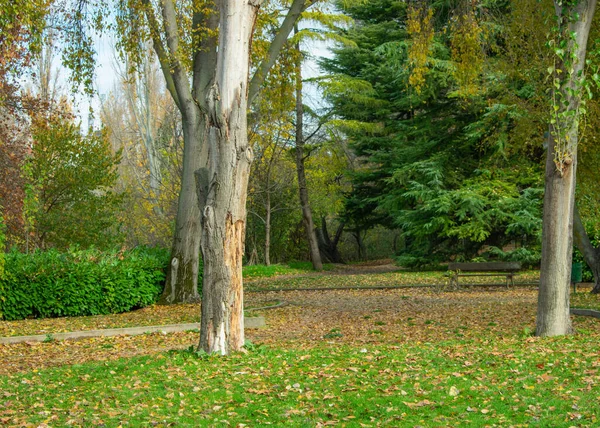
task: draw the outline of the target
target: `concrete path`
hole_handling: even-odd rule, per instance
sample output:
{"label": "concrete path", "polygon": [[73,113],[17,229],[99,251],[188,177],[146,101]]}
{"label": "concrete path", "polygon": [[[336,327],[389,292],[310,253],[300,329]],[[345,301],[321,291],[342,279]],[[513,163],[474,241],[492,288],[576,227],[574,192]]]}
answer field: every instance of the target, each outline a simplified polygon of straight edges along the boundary
{"label": "concrete path", "polygon": [[[24,336],[4,337],[0,338],[0,344],[11,344],[25,342],[41,342],[49,340],[57,340],[78,339],[90,337],[107,337],[123,335],[139,335],[149,333],[161,332],[165,334],[175,332],[179,332],[193,330],[198,330],[200,327],[200,323],[190,323],[188,324],[175,324],[159,326],[150,326],[96,330],[82,331],[62,333],[56,333],[49,335],[36,335]],[[247,317],[245,320],[245,329],[254,329],[266,326],[264,317]]]}

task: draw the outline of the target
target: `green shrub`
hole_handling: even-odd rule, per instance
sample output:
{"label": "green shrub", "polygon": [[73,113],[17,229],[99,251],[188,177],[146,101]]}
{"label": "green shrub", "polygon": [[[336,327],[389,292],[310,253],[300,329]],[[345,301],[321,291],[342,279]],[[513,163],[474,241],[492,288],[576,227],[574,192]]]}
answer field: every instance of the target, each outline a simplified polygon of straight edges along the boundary
{"label": "green shrub", "polygon": [[510,262],[520,262],[523,267],[539,267],[541,260],[541,248],[529,248],[522,247],[509,251],[504,252],[501,248],[491,246],[488,251],[482,255],[485,256],[486,260],[496,260]]}
{"label": "green shrub", "polygon": [[93,315],[123,312],[147,306],[156,302],[163,288],[169,257],[168,251],[156,249],[141,248],[122,253],[118,252],[105,253],[95,250],[72,250],[67,253],[61,253],[55,250],[26,254],[11,252],[6,255],[5,274],[0,280],[0,318],[7,320],[14,320],[27,318]]}

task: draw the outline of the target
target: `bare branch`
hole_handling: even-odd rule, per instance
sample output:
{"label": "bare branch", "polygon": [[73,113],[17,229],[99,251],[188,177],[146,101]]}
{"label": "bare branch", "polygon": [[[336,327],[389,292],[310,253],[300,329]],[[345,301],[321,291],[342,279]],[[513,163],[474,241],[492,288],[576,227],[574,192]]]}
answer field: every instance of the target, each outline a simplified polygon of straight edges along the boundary
{"label": "bare branch", "polygon": [[181,105],[170,68],[170,62],[167,53],[159,35],[159,24],[154,13],[152,6],[149,0],[143,0],[144,10],[149,26],[154,49],[157,55],[162,72],[166,83],[166,87],[180,111],[181,111]]}
{"label": "bare branch", "polygon": [[290,34],[300,17],[301,13],[315,2],[311,0],[294,0],[288,12],[270,45],[267,56],[258,67],[249,85],[248,102],[250,106],[258,94],[263,83],[270,69],[274,65],[279,54],[286,42]]}
{"label": "bare branch", "polygon": [[179,49],[179,33],[177,21],[177,15],[172,0],[162,0],[162,12],[164,23],[164,27],[168,49],[169,49],[173,80],[180,102],[180,111],[184,114],[184,110],[189,106],[181,104],[184,103],[188,104],[192,99],[190,86],[187,74],[179,59],[180,54]]}
{"label": "bare branch", "polygon": [[[202,12],[196,12],[193,17],[193,24],[192,29],[193,37],[199,37],[200,30],[208,34],[200,40],[195,48],[193,63],[193,95],[195,99],[198,94],[204,94],[213,81],[216,68],[217,56],[217,43],[218,41],[217,32],[219,21],[218,13],[214,10]],[[204,110],[206,100],[202,97],[203,98],[195,100]]]}

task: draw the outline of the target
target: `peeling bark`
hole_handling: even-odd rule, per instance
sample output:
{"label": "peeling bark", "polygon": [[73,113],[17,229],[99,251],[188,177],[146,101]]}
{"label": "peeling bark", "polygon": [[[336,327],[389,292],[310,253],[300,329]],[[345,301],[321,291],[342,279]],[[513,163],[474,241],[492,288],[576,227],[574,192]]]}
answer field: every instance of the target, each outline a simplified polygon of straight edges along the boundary
{"label": "peeling bark", "polygon": [[207,136],[208,158],[206,194],[200,196],[198,202],[202,211],[202,233],[201,246],[204,263],[200,348],[209,353],[227,354],[241,349],[244,345],[242,259],[244,251],[247,188],[251,163],[253,156],[247,140],[247,111],[248,61],[239,61],[250,57],[250,41],[257,12],[256,2],[233,0],[224,0],[219,3],[220,15],[219,48],[215,78],[207,99]]}

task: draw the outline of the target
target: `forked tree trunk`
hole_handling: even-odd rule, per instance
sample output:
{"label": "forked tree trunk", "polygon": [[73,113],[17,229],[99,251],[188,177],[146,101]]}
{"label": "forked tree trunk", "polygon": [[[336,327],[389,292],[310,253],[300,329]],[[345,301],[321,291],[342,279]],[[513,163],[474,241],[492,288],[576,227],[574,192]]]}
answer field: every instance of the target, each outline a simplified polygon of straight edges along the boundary
{"label": "forked tree trunk", "polygon": [[207,98],[208,112],[207,123],[208,167],[196,173],[199,204],[202,211],[202,233],[201,246],[204,263],[200,348],[209,353],[219,353],[224,355],[242,348],[244,344],[242,262],[245,234],[247,186],[253,154],[247,140],[247,97],[250,45],[250,41],[259,5],[257,0],[223,0],[219,3],[219,45],[215,78]]}
{"label": "forked tree trunk", "polygon": [[[560,93],[554,98],[565,102],[558,101],[558,111],[556,123],[552,125],[549,132],[545,179],[545,189],[542,240],[542,254],[536,325],[536,335],[541,336],[552,336],[568,334],[572,331],[569,309],[569,299],[573,236],[572,231],[577,158],[578,120],[576,113],[582,96],[582,91],[577,82],[585,64],[586,49],[589,32],[597,0],[581,0],[577,5],[572,7],[562,6],[565,2],[554,1],[558,18],[561,22],[563,38],[566,43],[564,56],[571,64],[558,64],[554,76],[562,83]],[[568,143],[566,147],[559,142],[558,136]],[[573,34],[576,40],[569,40],[569,34]],[[561,114],[565,112],[573,112],[573,116]],[[570,56],[574,54],[576,59],[574,64]],[[569,74],[569,68],[573,68],[573,72]]]}
{"label": "forked tree trunk", "polygon": [[335,235],[332,240],[329,235],[326,218],[322,216],[321,221],[321,227],[314,230],[316,234],[320,251],[327,260],[332,263],[345,263],[338,249],[338,245],[344,229],[345,225],[344,223],[340,223],[336,231]]}
{"label": "forked tree trunk", "polygon": [[296,61],[296,128],[295,143],[296,165],[298,180],[299,195],[304,225],[306,232],[312,264],[315,270],[322,271],[323,267],[313,220],[309,199],[304,161],[305,162],[304,148],[305,144],[303,130],[303,119],[304,113],[302,91],[301,59],[300,54],[299,42],[296,46],[298,53],[298,57]]}
{"label": "forked tree trunk", "polygon": [[579,250],[581,252],[586,263],[592,271],[594,279],[594,286],[590,293],[596,294],[600,293],[600,248],[595,248],[591,242],[581,219],[576,204],[574,208],[573,230],[574,244]]}
{"label": "forked tree trunk", "polygon": [[203,119],[197,116],[189,117],[182,116],[184,141],[183,169],[174,236],[174,240],[171,255],[171,261],[167,275],[165,288],[158,303],[162,304],[185,303],[199,302],[198,283],[201,224],[194,173],[195,169],[201,164],[202,154],[200,149],[204,131]]}

